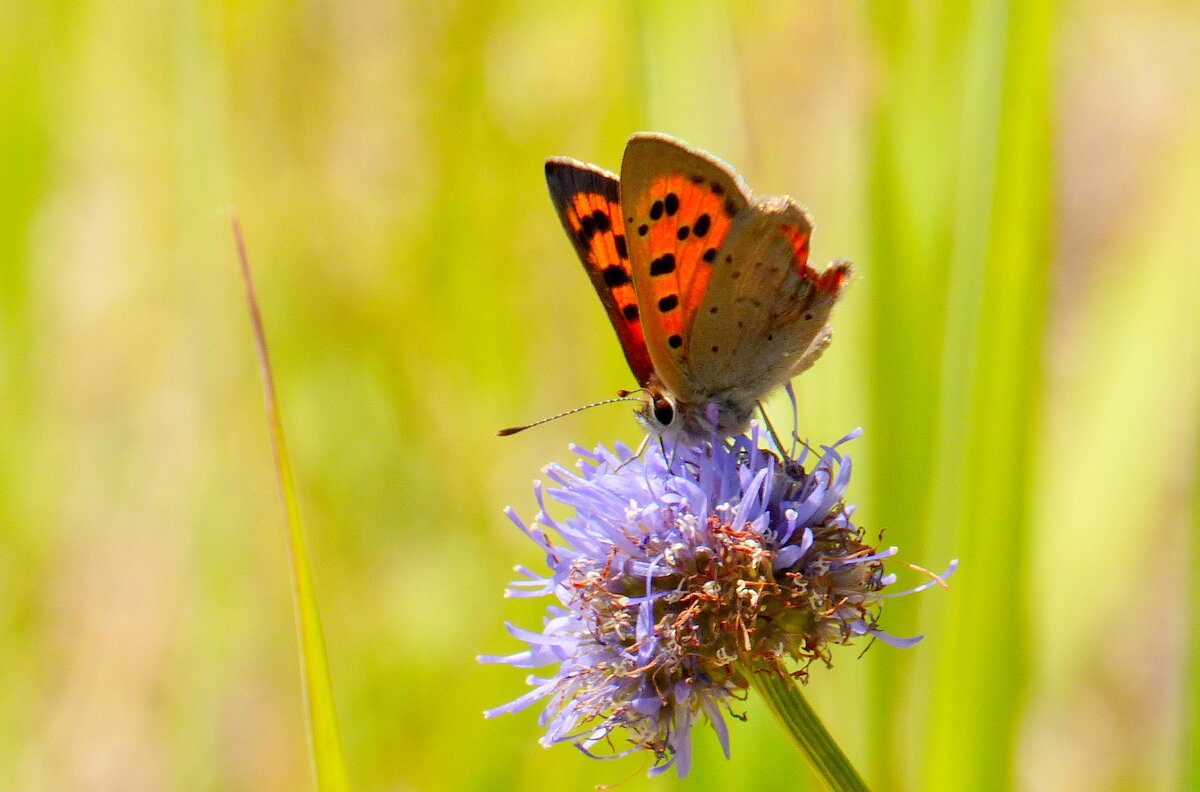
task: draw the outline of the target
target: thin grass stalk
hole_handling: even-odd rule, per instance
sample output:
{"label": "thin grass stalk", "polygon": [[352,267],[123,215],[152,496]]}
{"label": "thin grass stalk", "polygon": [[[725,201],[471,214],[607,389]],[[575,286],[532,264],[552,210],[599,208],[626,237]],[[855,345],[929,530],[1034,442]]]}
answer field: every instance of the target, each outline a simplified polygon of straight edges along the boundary
{"label": "thin grass stalk", "polygon": [[335,707],[322,627],[318,610],[308,553],[301,522],[293,473],[287,449],[263,325],[240,225],[234,218],[232,223],[264,389],[265,408],[287,532],[287,550],[300,649],[300,664],[306,711],[306,723],[314,774],[315,788],[320,792],[341,792],[349,789]]}

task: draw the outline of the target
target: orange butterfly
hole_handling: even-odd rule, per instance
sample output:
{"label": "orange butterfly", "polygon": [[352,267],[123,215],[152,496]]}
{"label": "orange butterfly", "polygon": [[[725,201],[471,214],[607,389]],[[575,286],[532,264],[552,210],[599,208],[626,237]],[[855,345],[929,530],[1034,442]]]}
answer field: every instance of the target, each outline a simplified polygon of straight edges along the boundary
{"label": "orange butterfly", "polygon": [[745,432],[755,405],[771,391],[810,367],[828,346],[833,332],[827,320],[853,272],[848,261],[837,261],[820,274],[807,265],[812,222],[806,211],[787,196],[756,199],[735,171],[720,159],[663,134],[639,133],[629,138],[619,176],[570,158],[553,157],[544,168],[552,200],[606,310],[644,397],[638,414],[651,432],[663,436],[694,439]]}

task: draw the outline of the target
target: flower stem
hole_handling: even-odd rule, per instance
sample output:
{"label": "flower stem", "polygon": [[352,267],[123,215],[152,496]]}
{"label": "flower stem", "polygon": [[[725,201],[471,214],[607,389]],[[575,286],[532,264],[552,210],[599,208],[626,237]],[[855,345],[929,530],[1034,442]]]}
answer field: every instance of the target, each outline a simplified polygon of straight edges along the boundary
{"label": "flower stem", "polygon": [[867,792],[868,788],[806,700],[799,687],[789,676],[771,668],[756,668],[744,667],[744,672],[755,689],[763,696],[771,710],[783,725],[805,757],[813,771],[830,792]]}

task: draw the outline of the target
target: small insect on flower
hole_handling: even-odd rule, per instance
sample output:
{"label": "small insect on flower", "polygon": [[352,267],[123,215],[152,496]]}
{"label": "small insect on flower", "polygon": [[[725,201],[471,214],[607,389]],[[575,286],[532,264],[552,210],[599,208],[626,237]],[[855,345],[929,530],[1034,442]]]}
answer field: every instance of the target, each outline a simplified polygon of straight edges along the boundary
{"label": "small insect on flower", "polygon": [[838,449],[858,431],[810,458],[807,449],[794,460],[761,447],[757,426],[747,435],[672,448],[653,443],[641,458],[624,446],[579,450],[579,474],[553,464],[544,471],[557,486],[547,492],[575,514],[560,521],[549,514],[540,482],[534,488],[541,509],[531,525],[507,511],[514,523],[546,553],[547,576],[518,566],[523,578],[510,584],[509,597],[555,596],[539,633],[508,625],[509,633],[528,644],[527,650],[507,656],[482,656],[479,660],[525,668],[555,667],[549,675],[528,677],[533,689],[512,702],[485,712],[487,717],[516,712],[544,699],[542,745],[569,742],[591,757],[614,758],[642,750],[654,752],[653,776],[673,766],[684,777],[691,766],[691,726],[701,714],[709,720],[727,757],[730,743],[724,717],[749,687],[744,669],[766,667],[803,677],[812,661],[830,662],[829,647],[867,635],[904,648],[920,638],[899,639],[880,630],[876,623],[883,589],[894,581],[881,563],[897,549],[875,550],[851,521],[853,507],[844,503],[852,461]]}

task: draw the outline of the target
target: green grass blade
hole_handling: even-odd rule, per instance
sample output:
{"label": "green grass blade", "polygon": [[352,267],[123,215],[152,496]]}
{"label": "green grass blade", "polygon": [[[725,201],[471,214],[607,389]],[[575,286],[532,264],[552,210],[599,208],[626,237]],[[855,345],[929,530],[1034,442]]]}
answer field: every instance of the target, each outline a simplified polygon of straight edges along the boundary
{"label": "green grass blade", "polygon": [[[879,749],[874,777],[894,789],[906,782],[920,788],[1010,788],[1026,658],[1019,640],[1024,622],[1016,591],[1030,528],[1029,480],[1039,395],[1043,320],[1051,256],[1048,244],[1051,34],[1053,4],[998,0],[967,6],[929,1],[908,12],[886,3],[878,7],[876,28],[897,85],[920,85],[924,91],[893,90],[880,119],[875,198],[877,268],[872,268],[877,354],[874,372],[876,466],[887,472],[875,485],[875,512],[910,559],[935,565],[943,554],[961,557],[963,566],[944,602],[921,602],[925,613],[950,611],[947,620],[916,622],[916,607],[893,607],[889,630],[930,633],[931,643],[902,658],[874,658]],[[926,761],[922,772],[908,755],[924,750]],[[914,693],[910,673],[928,693]],[[934,702],[928,717],[921,711],[924,700]]]}
{"label": "green grass blade", "polygon": [[[937,565],[927,552],[934,470],[934,456],[944,335],[952,205],[958,138],[953,99],[960,94],[962,43],[942,33],[931,21],[949,15],[955,6],[940,9],[937,3],[896,4],[883,2],[871,6],[875,37],[890,84],[882,91],[874,131],[869,197],[870,249],[861,266],[864,291],[869,299],[870,356],[866,454],[862,464],[869,490],[861,512],[900,546],[906,559]],[[901,599],[886,609],[886,628],[896,634],[931,633],[931,643],[909,653],[873,652],[863,658],[871,678],[873,712],[865,724],[872,749],[868,777],[876,786],[899,788],[902,768],[911,768],[910,755],[920,738],[903,745],[899,736],[919,727],[922,719],[905,704],[917,656],[927,656],[941,632],[929,623],[918,623],[916,607]],[[907,90],[912,85],[939,86],[920,91]]]}
{"label": "green grass blade", "polygon": [[[965,571],[950,599],[949,623],[934,682],[934,707],[923,782],[931,788],[1001,789],[1014,787],[1016,741],[1027,676],[1026,620],[1020,591],[1032,526],[1031,490],[1040,398],[1044,318],[1050,274],[1049,216],[1051,183],[1050,138],[1053,4],[1035,0],[995,3],[980,21],[990,35],[979,44],[996,54],[977,88],[997,97],[994,114],[985,108],[967,116],[963,132],[995,130],[995,149],[981,148],[979,156],[995,160],[979,169],[979,184],[964,184],[959,195],[975,193],[991,204],[982,223],[956,236],[955,245],[972,257],[954,259],[955,275],[973,270],[975,250],[982,269],[976,304],[968,298],[975,285],[951,296],[960,312],[950,314],[945,349],[965,343],[975,352],[948,366],[946,376],[960,378],[961,425],[952,414],[942,428],[940,491],[933,493],[946,504],[943,526],[954,528]],[[951,440],[961,444],[961,450],[951,450]]]}
{"label": "green grass blade", "polygon": [[287,530],[287,544],[301,656],[301,670],[306,706],[306,720],[317,791],[322,792],[338,792],[349,789],[336,714],[322,628],[318,611],[308,554],[300,517],[293,474],[284,435],[262,320],[240,226],[234,219],[233,228],[264,387],[265,407]]}
{"label": "green grass blade", "polygon": [[[1182,765],[1185,784],[1181,786],[1190,789],[1200,788],[1200,648],[1197,644],[1196,636],[1200,635],[1200,543],[1195,537],[1200,536],[1200,466],[1195,466],[1196,478],[1192,486],[1192,536],[1190,588],[1191,596],[1191,620],[1189,625],[1192,647],[1189,663],[1189,676],[1184,685],[1188,692],[1185,729],[1185,754]],[[1196,459],[1200,459],[1200,446],[1194,451]]]}

